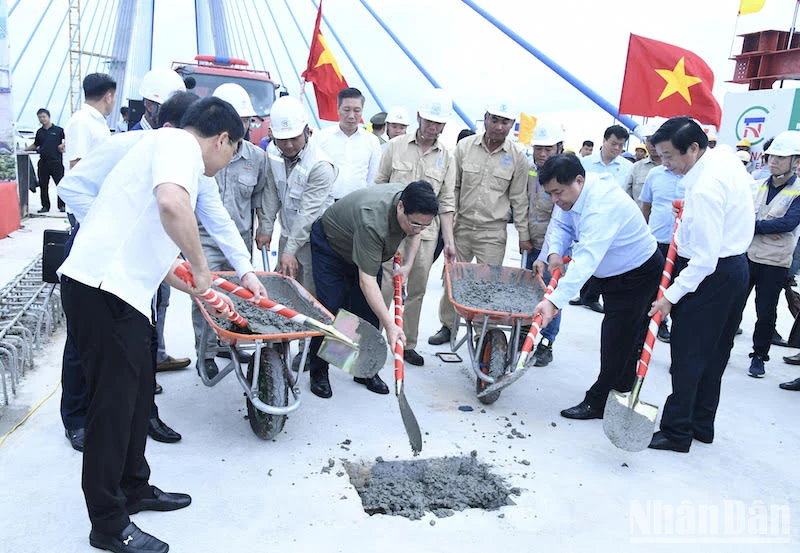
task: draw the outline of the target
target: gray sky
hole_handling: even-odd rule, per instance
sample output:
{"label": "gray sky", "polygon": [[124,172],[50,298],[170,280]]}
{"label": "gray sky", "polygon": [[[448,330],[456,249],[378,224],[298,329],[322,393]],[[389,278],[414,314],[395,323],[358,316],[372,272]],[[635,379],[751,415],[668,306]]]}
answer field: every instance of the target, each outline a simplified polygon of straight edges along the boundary
{"label": "gray sky", "polygon": [[[715,71],[715,94],[721,103],[726,91],[744,91],[747,87],[723,82],[732,76],[734,63],[728,60],[733,34],[766,29],[790,29],[795,0],[768,0],[760,13],[735,18],[740,0],[673,0],[669,2],[566,0],[556,2],[537,0],[478,0],[479,4],[614,105],[618,104],[625,62],[629,32],[671,43],[699,54]],[[566,124],[570,143],[600,136],[612,118],[459,0],[368,0],[372,7],[471,118],[481,118],[487,100],[508,99],[520,110],[537,115],[556,113]],[[398,104],[414,114],[420,97],[431,86],[357,0],[324,0],[324,12],[387,109]],[[172,60],[190,60],[195,53],[195,36],[192,0],[156,0],[153,66],[168,66]],[[266,8],[261,12],[285,85],[292,95],[300,93],[291,62],[301,71],[307,57],[307,49],[283,2],[269,2],[292,53],[291,61],[285,54]],[[55,16],[42,23],[39,34],[46,38],[31,46],[14,77],[17,110],[37,73],[42,70],[41,63],[59,20]],[[48,0],[24,0],[11,19],[11,60],[15,60]],[[21,124],[35,126],[35,110],[46,100],[59,65],[51,61],[45,68]],[[367,92],[338,43],[323,23],[323,31],[349,83]],[[308,40],[313,29],[315,10],[309,0],[288,0]],[[276,81],[278,73],[262,40],[247,42],[254,51],[257,43]],[[66,45],[66,35],[54,45],[59,64]],[[83,0],[88,17],[93,5],[104,5],[102,0]],[[364,111],[369,115],[379,110],[370,96]],[[457,118],[447,128],[452,135],[464,126]],[[260,56],[253,54],[255,67],[261,69]],[[741,39],[735,40],[734,52],[741,50]],[[238,54],[250,57],[245,45]],[[54,5],[67,4],[67,0],[55,0]],[[243,36],[252,36],[247,25]],[[53,95],[60,100],[64,92]]]}

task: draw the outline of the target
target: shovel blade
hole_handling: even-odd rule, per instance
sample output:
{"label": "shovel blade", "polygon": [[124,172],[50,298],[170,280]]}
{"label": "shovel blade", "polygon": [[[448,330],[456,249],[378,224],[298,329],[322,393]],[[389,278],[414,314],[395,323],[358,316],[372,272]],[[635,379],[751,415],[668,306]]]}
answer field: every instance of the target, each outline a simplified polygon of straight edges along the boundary
{"label": "shovel blade", "polygon": [[422,440],[420,427],[402,389],[397,396],[400,411],[402,419],[414,456],[418,455],[422,449]]}
{"label": "shovel blade", "polygon": [[388,353],[388,348],[380,331],[365,320],[341,308],[334,321],[333,327],[354,341],[358,346],[357,350],[338,340],[328,337],[324,339],[318,353],[320,358],[354,376],[362,378],[371,378],[384,366]]}
{"label": "shovel blade", "polygon": [[642,451],[648,447],[655,429],[655,421],[658,411],[658,406],[638,401],[638,398],[631,398],[631,392],[625,393],[612,390],[608,396],[604,411],[603,428],[606,435],[615,446],[626,451],[635,452]]}

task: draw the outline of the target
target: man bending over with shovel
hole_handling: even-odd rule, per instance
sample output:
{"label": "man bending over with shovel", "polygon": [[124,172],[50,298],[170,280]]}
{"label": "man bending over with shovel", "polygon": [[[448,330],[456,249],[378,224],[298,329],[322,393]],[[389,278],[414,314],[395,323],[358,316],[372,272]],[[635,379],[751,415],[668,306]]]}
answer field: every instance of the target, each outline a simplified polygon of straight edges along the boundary
{"label": "man bending over with shovel", "polygon": [[[386,184],[352,192],[331,206],[312,226],[311,235],[312,270],[318,300],[333,314],[343,308],[364,319],[377,328],[380,322],[386,332],[388,345],[392,348],[398,339],[405,345],[405,334],[394,322],[394,314],[387,309],[380,290],[381,264],[394,256],[401,241],[408,235],[418,241],[423,230],[429,226],[438,212],[439,204],[431,184],[425,181],[416,181],[409,184]],[[323,398],[331,398],[332,392],[328,377],[328,363],[316,355],[322,342],[321,336],[311,340],[310,376],[312,393]],[[365,385],[372,393],[389,394],[387,386],[376,373],[372,378],[355,378],[356,382]],[[414,256],[410,255],[402,261],[406,272],[413,265]],[[409,251],[416,252],[419,244],[413,244]],[[361,350],[360,355],[369,354]]]}
{"label": "man bending over with shovel", "polygon": [[[605,300],[605,310],[601,328],[600,371],[598,378],[578,405],[561,411],[561,416],[572,419],[602,419],[609,390],[631,391],[634,381],[638,352],[643,342],[647,311],[656,294],[664,260],[637,204],[625,192],[612,177],[597,173],[586,173],[579,159],[573,154],[557,154],[549,158],[539,170],[539,180],[555,205],[545,244],[550,274],[557,268],[563,270],[562,257],[574,241],[572,264],[549,299],[543,299],[534,310],[534,314],[542,314],[544,327],[593,275]],[[537,259],[532,269],[539,274],[544,273],[545,263]]]}

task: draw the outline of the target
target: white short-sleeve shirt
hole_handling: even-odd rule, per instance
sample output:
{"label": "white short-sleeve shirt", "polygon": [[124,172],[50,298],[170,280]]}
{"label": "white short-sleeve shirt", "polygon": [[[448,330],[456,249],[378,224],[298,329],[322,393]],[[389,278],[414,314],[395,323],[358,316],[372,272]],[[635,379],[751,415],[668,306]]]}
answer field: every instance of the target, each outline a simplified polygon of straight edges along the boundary
{"label": "white short-sleeve shirt", "polygon": [[314,136],[317,144],[332,160],[339,172],[331,188],[331,196],[337,200],[354,191],[374,184],[375,177],[378,171],[382,150],[378,138],[373,134],[360,127],[353,135],[347,136],[338,125],[317,131]]}
{"label": "white short-sleeve shirt", "polygon": [[97,287],[120,298],[151,319],[151,300],[179,252],[179,248],[166,233],[161,222],[155,191],[162,183],[172,183],[186,189],[194,208],[197,199],[199,179],[205,170],[199,142],[190,134],[184,130],[167,128],[152,132],[138,141],[108,174],[94,202],[85,217],[68,258],[60,268],[59,272],[88,286]]}
{"label": "white short-sleeve shirt", "polygon": [[63,157],[69,170],[69,162],[78,159],[84,158],[94,149],[105,142],[111,135],[106,119],[98,110],[88,104],[84,104],[81,109],[73,114],[65,128],[65,149]]}

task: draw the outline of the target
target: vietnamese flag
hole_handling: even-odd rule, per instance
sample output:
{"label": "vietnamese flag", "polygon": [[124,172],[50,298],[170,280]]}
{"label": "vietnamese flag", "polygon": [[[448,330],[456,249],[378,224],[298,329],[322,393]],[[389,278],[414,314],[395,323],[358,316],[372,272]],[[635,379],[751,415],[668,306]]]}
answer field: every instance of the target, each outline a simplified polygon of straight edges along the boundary
{"label": "vietnamese flag", "polygon": [[631,34],[619,108],[620,113],[650,117],[655,116],[669,117],[680,116],[690,116],[702,122],[720,127],[721,109],[712,93],[714,78],[712,70],[700,57],[689,51],[670,44]]}
{"label": "vietnamese flag", "polygon": [[339,92],[348,86],[331,51],[327,45],[320,30],[320,26],[322,14],[322,1],[320,0],[318,12],[309,54],[307,68],[302,74],[305,81],[313,83],[320,119],[331,121],[338,121],[337,98]]}

